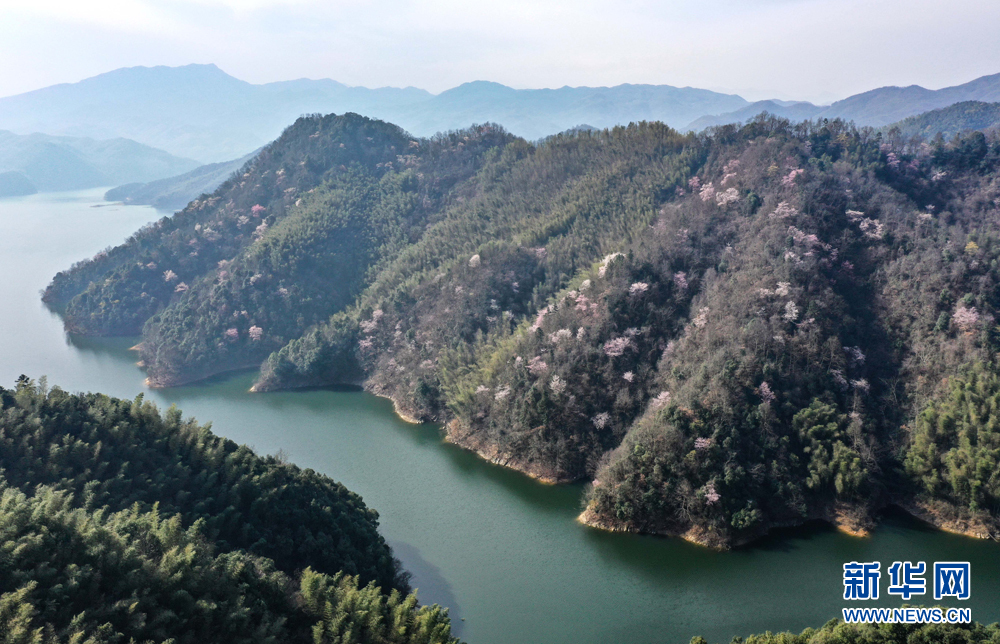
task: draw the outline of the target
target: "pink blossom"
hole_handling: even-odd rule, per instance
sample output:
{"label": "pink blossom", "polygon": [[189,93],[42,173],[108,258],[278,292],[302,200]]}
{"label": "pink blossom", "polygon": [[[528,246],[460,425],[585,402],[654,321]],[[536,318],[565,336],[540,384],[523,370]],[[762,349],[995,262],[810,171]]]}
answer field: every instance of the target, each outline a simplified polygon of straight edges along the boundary
{"label": "pink blossom", "polygon": [[263,330],[261,327],[254,325],[249,328],[248,332],[249,336],[252,341],[259,341],[263,336]]}
{"label": "pink blossom", "polygon": [[715,194],[715,188],[711,182],[707,184],[700,190],[699,195],[704,203],[714,198]]}
{"label": "pink blossom", "polygon": [[259,204],[255,204],[251,209],[252,216],[258,217],[262,216],[266,209]]}
{"label": "pink blossom", "polygon": [[700,179],[696,176],[693,176],[688,182],[689,187],[692,191],[697,190],[701,187]]}
{"label": "pink blossom", "polygon": [[804,169],[794,169],[789,172],[789,174],[782,178],[782,186],[786,187],[790,187],[794,186],[797,178],[804,173]]}
{"label": "pink blossom", "polygon": [[769,404],[777,398],[766,381],[763,381],[758,388],[758,392],[761,398],[764,402]]}
{"label": "pink blossom", "polygon": [[679,290],[686,290],[689,286],[686,274],[685,272],[676,272],[673,276],[673,280],[675,287]]}
{"label": "pink blossom", "polygon": [[542,326],[545,317],[549,311],[549,307],[546,307],[539,311],[539,312],[534,323],[530,328],[530,331],[533,333],[539,330]]}
{"label": "pink blossom", "polygon": [[721,498],[719,494],[715,490],[714,484],[710,483],[704,487],[706,504],[711,505],[717,503]]}
{"label": "pink blossom", "polygon": [[783,201],[779,203],[774,212],[769,215],[769,218],[774,219],[784,219],[798,214],[798,210],[786,202]]}
{"label": "pink blossom", "polygon": [[653,410],[657,410],[661,409],[665,407],[670,404],[671,400],[671,396],[670,392],[666,391],[661,391],[652,401],[650,404]]}
{"label": "pink blossom", "polygon": [[952,319],[956,326],[964,332],[969,332],[973,330],[979,321],[979,314],[975,307],[966,307],[963,305],[959,305],[953,314]]}
{"label": "pink blossom", "polygon": [[239,335],[237,328],[229,328],[224,332],[223,337],[228,341],[234,341],[238,339]]}
{"label": "pink blossom", "polygon": [[628,371],[623,374],[623,379],[630,383],[633,382],[634,378],[634,374],[632,371]]}
{"label": "pink blossom", "polygon": [[180,282],[175,288],[174,292],[177,293],[181,293],[185,292],[190,289],[189,288],[187,284],[183,282]]}
{"label": "pink blossom", "polygon": [[163,273],[164,282],[165,281],[169,283],[174,281],[178,279],[178,275],[169,269]]}
{"label": "pink blossom", "polygon": [[701,451],[708,449],[714,442],[712,438],[699,437],[695,439],[695,443],[694,443],[696,450]]}
{"label": "pink blossom", "polygon": [[546,374],[549,368],[546,362],[539,356],[534,356],[528,363],[528,369],[531,374],[535,376]]}
{"label": "pink blossom", "polygon": [[623,355],[626,349],[632,346],[631,340],[625,337],[619,337],[607,341],[603,346],[604,353],[609,357],[617,357]]}

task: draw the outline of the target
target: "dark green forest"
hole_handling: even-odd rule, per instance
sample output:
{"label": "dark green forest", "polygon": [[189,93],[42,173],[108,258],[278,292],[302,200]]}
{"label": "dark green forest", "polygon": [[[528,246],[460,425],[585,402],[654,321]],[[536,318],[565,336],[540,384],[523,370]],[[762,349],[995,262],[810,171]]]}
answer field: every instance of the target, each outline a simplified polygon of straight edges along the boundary
{"label": "dark green forest", "polygon": [[398,564],[378,531],[378,515],[357,496],[326,477],[253,452],[217,436],[173,408],[163,414],[140,396],[131,402],[96,394],[71,394],[22,377],[13,389],[0,389],[0,641],[9,644],[165,642],[199,644],[205,642],[421,644],[454,642],[446,609],[418,605]]}
{"label": "dark green forest", "polygon": [[140,352],[152,386],[178,384],[230,369],[260,365],[255,391],[351,382],[394,400],[401,414],[442,423],[449,439],[498,462],[550,481],[589,481],[584,520],[608,528],[671,534],[722,547],[756,538],[772,526],[823,518],[853,530],[869,529],[881,508],[895,503],[936,524],[980,535],[997,534],[996,436],[991,413],[997,387],[1000,232],[1000,140],[981,131],[928,140],[826,120],[796,124],[769,117],[686,136],[658,123],[566,133],[533,145],[490,125],[414,140],[394,126],[353,115],[303,117],[221,188],[113,248],[56,276],[45,295],[74,331],[97,334],[142,334]]}

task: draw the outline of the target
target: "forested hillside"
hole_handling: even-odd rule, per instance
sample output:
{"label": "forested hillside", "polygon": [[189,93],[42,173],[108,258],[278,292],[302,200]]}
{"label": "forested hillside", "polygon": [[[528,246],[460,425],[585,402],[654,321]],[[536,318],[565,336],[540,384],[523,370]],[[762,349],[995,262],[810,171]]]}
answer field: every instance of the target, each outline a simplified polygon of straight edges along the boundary
{"label": "forested hillside", "polygon": [[5,642],[32,643],[201,642],[410,643],[453,642],[447,612],[436,606],[418,607],[405,578],[377,529],[377,514],[342,486],[314,472],[257,455],[211,433],[173,408],[163,415],[149,402],[117,400],[98,394],[72,395],[22,377],[14,390],[0,389],[0,635]]}
{"label": "forested hillside", "polygon": [[949,139],[964,132],[975,130],[985,131],[1000,128],[1000,103],[987,103],[979,101],[967,101],[907,118],[893,125],[898,128],[903,136],[919,136],[929,140],[940,134],[944,138]]}
{"label": "forested hillside", "polygon": [[857,531],[870,526],[876,511],[890,502],[963,533],[994,534],[1000,509],[992,412],[998,393],[996,328],[1000,143],[980,133],[930,143],[832,121],[798,124],[771,118],[684,136],[656,122],[556,136],[535,146],[488,125],[427,140],[411,140],[393,126],[349,115],[302,118],[235,180],[115,249],[57,276],[45,297],[65,304],[69,328],[92,333],[143,333],[141,353],[153,385],[175,384],[233,368],[263,364],[255,390],[351,382],[392,398],[403,415],[444,422],[450,440],[537,477],[556,481],[591,480],[584,520],[608,528],[675,534],[720,547],[747,540],[774,526],[823,517]]}

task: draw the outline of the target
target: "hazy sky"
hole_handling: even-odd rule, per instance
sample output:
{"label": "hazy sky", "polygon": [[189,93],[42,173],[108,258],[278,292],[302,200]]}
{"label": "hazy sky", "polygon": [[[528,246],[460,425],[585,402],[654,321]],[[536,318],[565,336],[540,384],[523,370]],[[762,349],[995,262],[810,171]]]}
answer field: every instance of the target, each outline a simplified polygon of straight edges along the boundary
{"label": "hazy sky", "polygon": [[93,0],[0,0],[0,97],[62,82],[70,82],[123,66],[214,62],[233,76],[256,83],[305,77],[332,78],[356,86],[413,85],[437,92],[470,80],[492,80],[519,88],[646,83],[701,87],[738,93],[749,99],[794,98],[825,102],[879,86],[918,84],[935,89],[1000,71],[1000,0],[665,0],[655,1],[539,0],[503,2],[476,0]]}

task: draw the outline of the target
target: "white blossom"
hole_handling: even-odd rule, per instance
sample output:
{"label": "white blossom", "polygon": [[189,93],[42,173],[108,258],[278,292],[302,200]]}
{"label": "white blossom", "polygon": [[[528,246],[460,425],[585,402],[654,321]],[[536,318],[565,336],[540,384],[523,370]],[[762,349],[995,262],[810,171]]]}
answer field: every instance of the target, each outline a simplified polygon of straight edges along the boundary
{"label": "white blossom", "polygon": [[644,282],[636,282],[631,285],[629,290],[629,294],[633,296],[642,294],[646,292],[649,288],[649,284]]}
{"label": "white blossom", "polygon": [[710,310],[708,307],[703,307],[698,310],[698,315],[694,318],[693,323],[696,328],[703,328],[707,323],[707,317]]}

